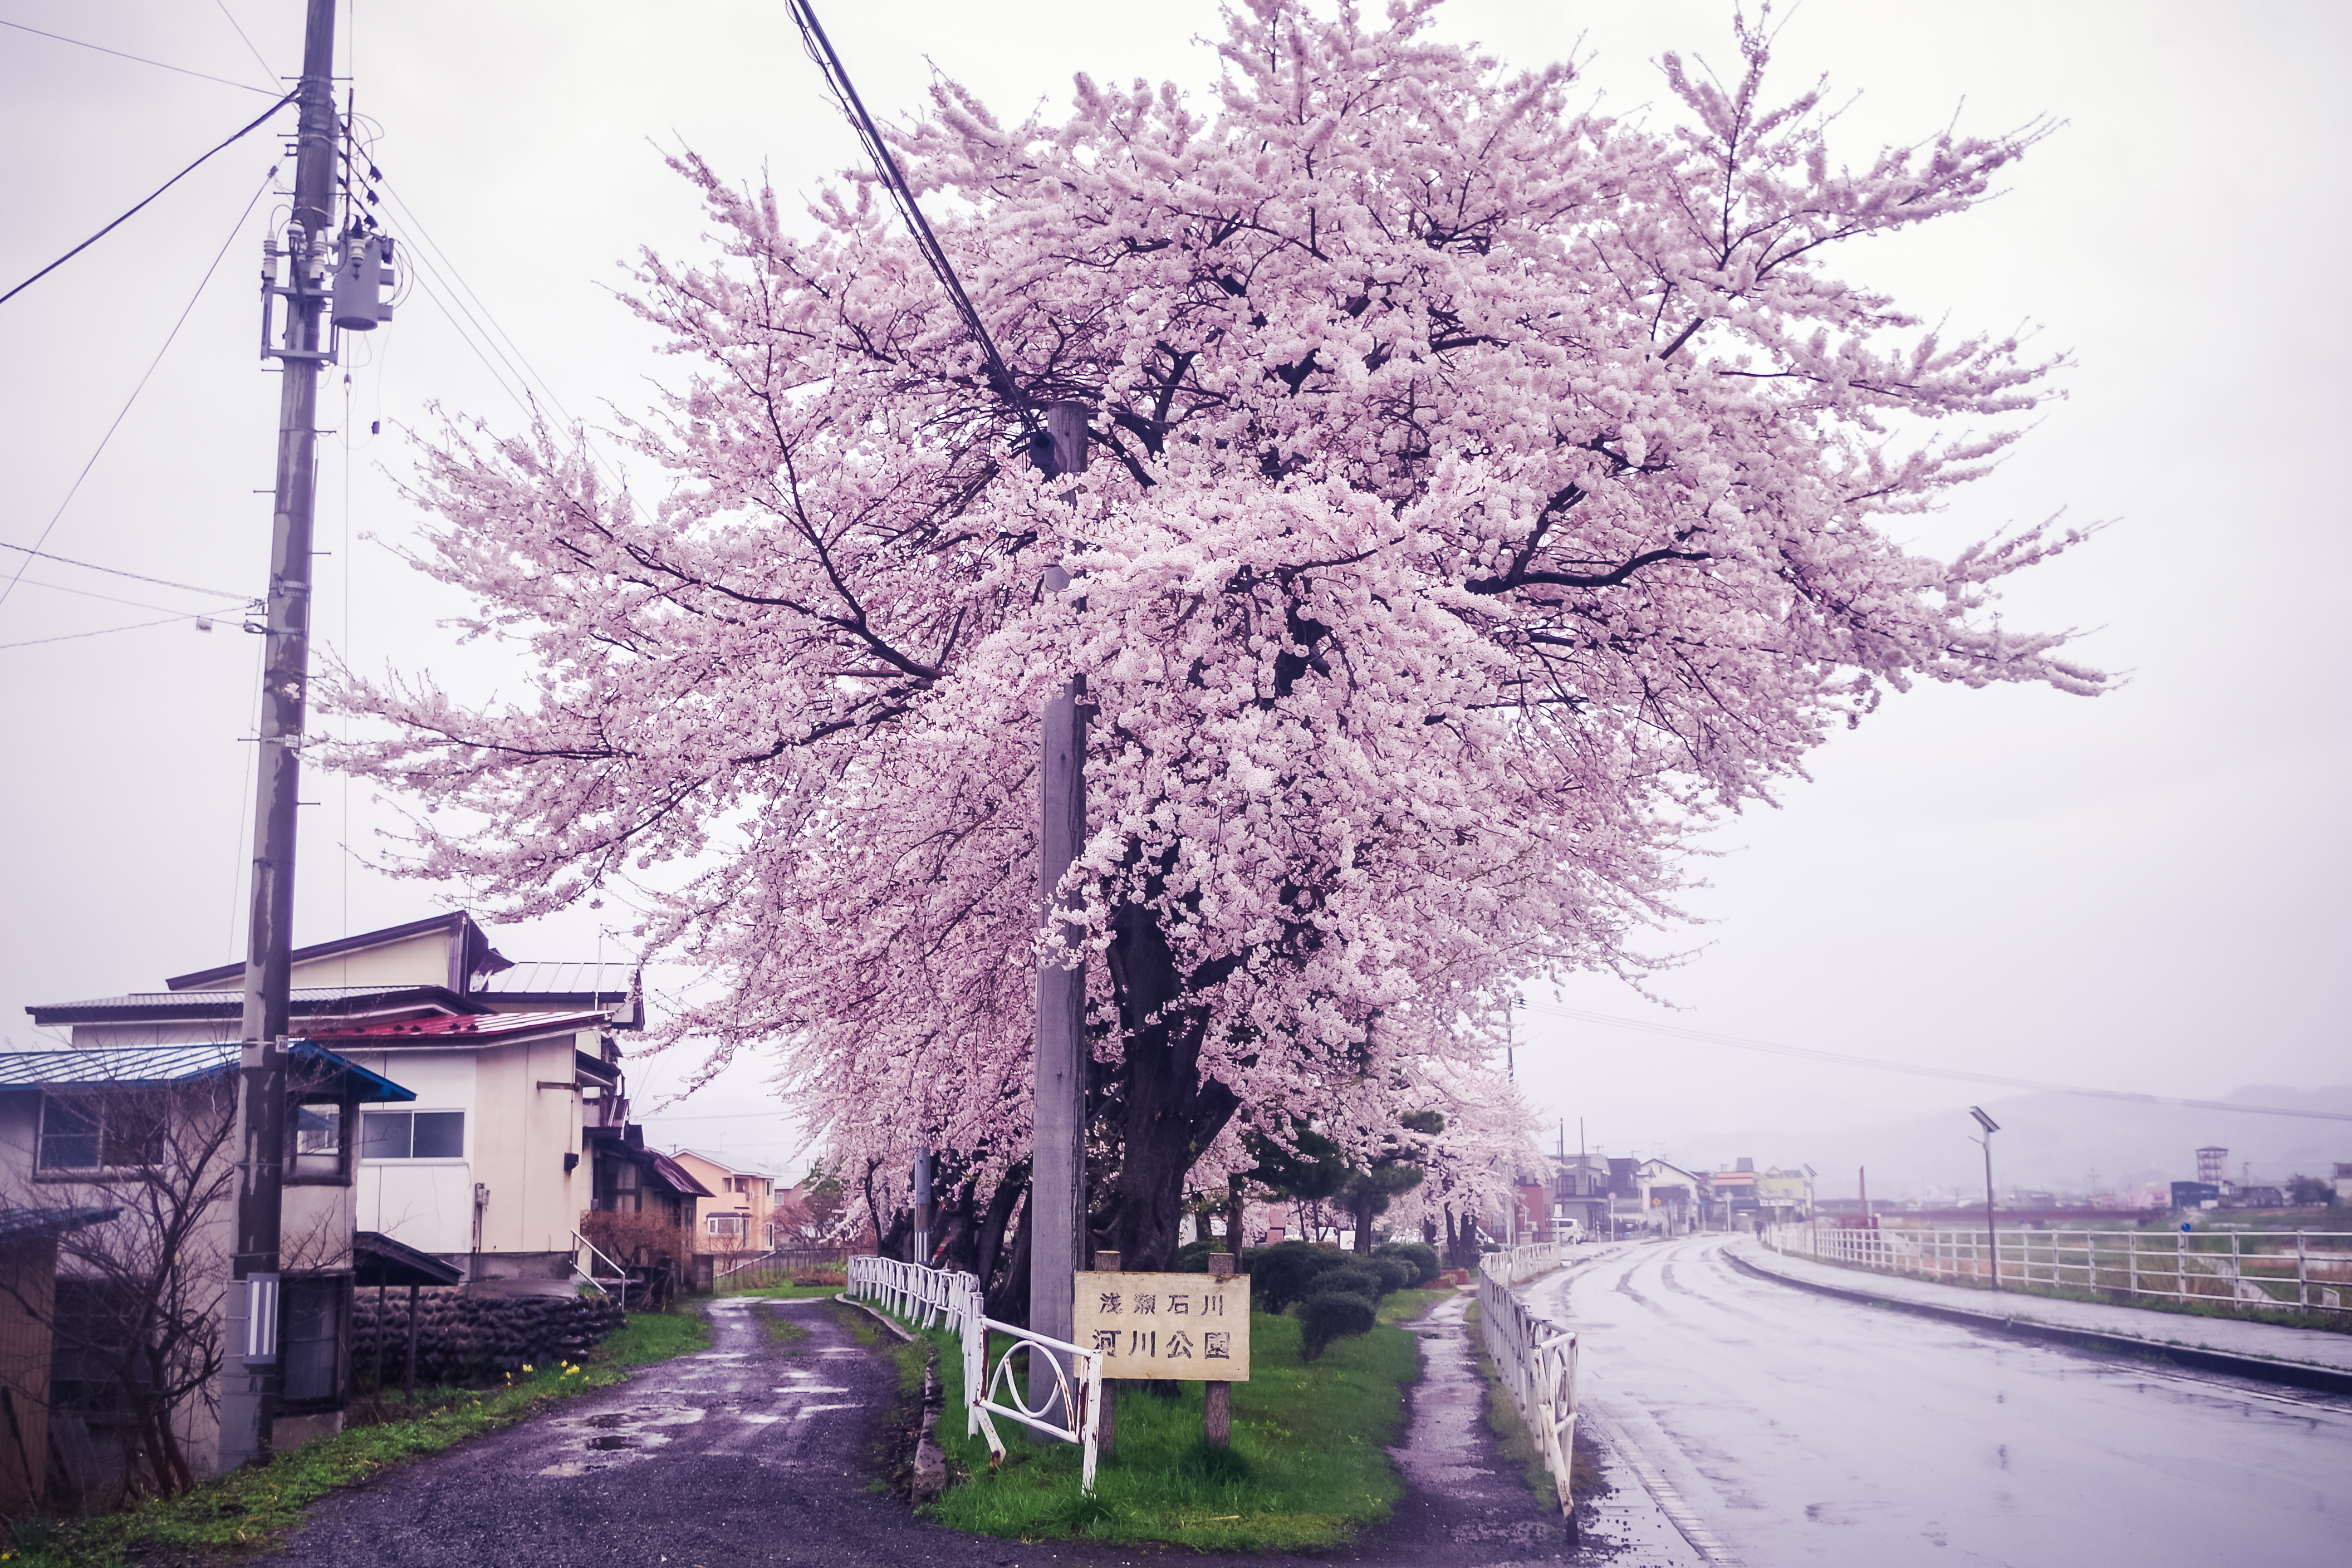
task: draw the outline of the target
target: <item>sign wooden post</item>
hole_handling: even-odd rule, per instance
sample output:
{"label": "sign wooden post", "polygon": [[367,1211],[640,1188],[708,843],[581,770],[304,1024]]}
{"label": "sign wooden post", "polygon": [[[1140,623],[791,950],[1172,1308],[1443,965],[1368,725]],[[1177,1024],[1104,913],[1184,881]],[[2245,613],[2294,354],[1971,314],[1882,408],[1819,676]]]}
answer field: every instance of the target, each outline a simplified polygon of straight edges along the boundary
{"label": "sign wooden post", "polygon": [[[1102,1382],[1099,1414],[1097,1427],[1097,1445],[1098,1457],[1108,1458],[1116,1452],[1116,1383],[1107,1376]],[[1121,1255],[1118,1251],[1097,1250],[1094,1256],[1095,1272],[1106,1274],[1119,1274]]]}
{"label": "sign wooden post", "polygon": [[[1230,1447],[1232,1408],[1232,1380],[1211,1380],[1204,1384],[1205,1410],[1204,1437],[1208,1447],[1218,1448]],[[1220,1281],[1229,1281],[1234,1278],[1235,1258],[1234,1253],[1211,1253],[1209,1260],[1211,1277]],[[1247,1298],[1244,1296],[1244,1322],[1246,1321]]]}

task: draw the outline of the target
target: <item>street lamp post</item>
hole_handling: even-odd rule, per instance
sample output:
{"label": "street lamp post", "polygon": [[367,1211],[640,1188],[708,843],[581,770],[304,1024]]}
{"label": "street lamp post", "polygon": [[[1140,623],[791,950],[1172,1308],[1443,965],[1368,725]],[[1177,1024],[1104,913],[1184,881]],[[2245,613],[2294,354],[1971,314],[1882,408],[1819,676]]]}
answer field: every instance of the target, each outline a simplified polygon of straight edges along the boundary
{"label": "street lamp post", "polygon": [[1983,1130],[1983,1137],[1973,1139],[1983,1146],[1986,1181],[1986,1206],[1988,1235],[1988,1252],[1990,1262],[1990,1286],[1995,1290],[2000,1289],[1994,1190],[1990,1152],[1990,1137],[2000,1128],[1981,1108],[1970,1106],[1969,1113]]}

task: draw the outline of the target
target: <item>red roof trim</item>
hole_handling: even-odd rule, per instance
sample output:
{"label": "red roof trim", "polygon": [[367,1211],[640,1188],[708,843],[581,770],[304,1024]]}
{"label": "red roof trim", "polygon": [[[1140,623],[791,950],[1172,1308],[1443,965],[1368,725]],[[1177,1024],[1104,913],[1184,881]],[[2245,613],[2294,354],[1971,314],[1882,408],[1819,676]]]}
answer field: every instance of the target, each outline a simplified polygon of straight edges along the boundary
{"label": "red roof trim", "polygon": [[389,1042],[415,1039],[464,1039],[502,1037],[602,1026],[610,1021],[603,1010],[574,1011],[449,1016],[374,1025],[331,1033],[313,1029],[307,1037],[315,1040]]}

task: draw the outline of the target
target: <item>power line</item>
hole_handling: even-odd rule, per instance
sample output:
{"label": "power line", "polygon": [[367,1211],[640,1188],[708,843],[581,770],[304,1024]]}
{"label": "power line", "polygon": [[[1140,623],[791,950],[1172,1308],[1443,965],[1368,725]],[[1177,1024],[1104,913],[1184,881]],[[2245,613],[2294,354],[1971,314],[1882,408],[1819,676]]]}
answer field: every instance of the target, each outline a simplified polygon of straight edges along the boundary
{"label": "power line", "polygon": [[[278,170],[274,164],[265,175],[211,263],[152,360],[100,439],[96,448],[82,468],[37,538],[34,546],[26,551],[26,559],[21,563],[5,587],[0,587],[0,604],[4,604],[14,590],[34,555],[37,554],[70,502],[119,428],[175,339],[212,277],[262,195],[268,187]],[[28,646],[24,643],[7,646]],[[138,629],[131,627],[114,629]],[[35,639],[39,640],[62,640],[58,639]]]}
{"label": "power line", "polygon": [[1014,380],[984,322],[965,290],[950,261],[928,222],[916,197],[814,14],[809,0],[789,0],[789,8],[802,34],[805,51],[824,76],[829,89],[875,166],[880,182],[913,237],[918,251],[949,296],[950,303],[982,355],[984,374],[1000,400],[1015,415],[1034,446],[1042,437],[1033,404]]}
{"label": "power line", "polygon": [[[449,309],[452,303],[525,391],[517,400],[530,412],[531,397],[542,397],[568,424],[575,421],[567,407],[496,319],[478,292],[466,281],[446,247],[434,238],[392,182],[371,168],[372,179],[396,209],[412,248],[412,262],[422,274],[445,275],[450,300],[435,300],[464,336],[465,331]],[[469,342],[488,368],[491,368],[481,346]]]}
{"label": "power line", "polygon": [[175,615],[157,620],[132,625],[20,641],[0,645],[0,651],[68,640],[73,640],[125,631],[146,629],[179,621],[200,618],[196,616]]}
{"label": "power line", "polygon": [[120,216],[0,297],[0,304],[4,304],[89,247],[152,203],[206,161],[265,123],[280,108],[293,100],[296,95],[288,92],[261,115],[200,156]]}
{"label": "power line", "polygon": [[266,76],[276,81],[278,77],[226,6],[226,0],[215,0],[215,5],[244,44]]}
{"label": "power line", "polygon": [[249,599],[252,595],[242,591],[222,590],[153,577],[124,570],[78,560],[5,542],[0,542],[0,548],[17,552],[44,560],[139,581],[226,599]]}
{"label": "power line", "polygon": [[173,72],[257,93],[274,94],[278,89],[274,88],[262,88],[115,49],[33,27],[14,21],[0,20],[0,26]]}
{"label": "power line", "polygon": [[1796,1047],[1525,1000],[1519,1005],[1528,1010],[1587,1023],[1790,1058],[1945,1079],[2143,1104],[2352,1122],[2352,1112],[2255,1105],[2085,1087],[1952,1068],[1899,1062],[1811,1047]]}
{"label": "power line", "polygon": [[[181,615],[185,618],[209,619],[225,612],[216,610],[182,613],[172,611],[172,607],[121,598],[117,596],[31,579],[23,579],[24,585],[38,587],[136,607]],[[248,605],[257,606],[264,602],[245,595],[226,597],[240,597]]]}

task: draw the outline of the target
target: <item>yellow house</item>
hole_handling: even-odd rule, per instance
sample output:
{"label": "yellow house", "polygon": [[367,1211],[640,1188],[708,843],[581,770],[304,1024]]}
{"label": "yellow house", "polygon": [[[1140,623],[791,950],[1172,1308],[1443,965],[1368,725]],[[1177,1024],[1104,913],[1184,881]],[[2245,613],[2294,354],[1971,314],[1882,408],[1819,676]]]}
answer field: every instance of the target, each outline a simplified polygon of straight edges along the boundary
{"label": "yellow house", "polygon": [[696,1251],[718,1253],[767,1252],[779,1244],[772,1230],[777,1182],[772,1174],[713,1154],[681,1148],[671,1156],[713,1194],[698,1200],[694,1226],[694,1245]]}

